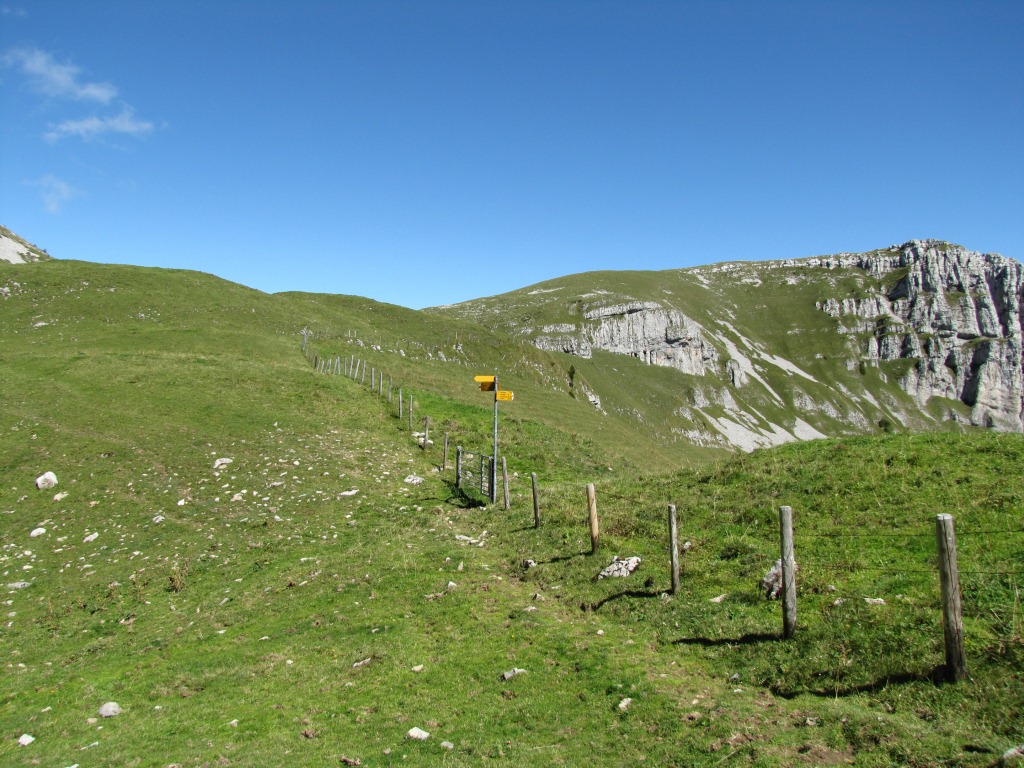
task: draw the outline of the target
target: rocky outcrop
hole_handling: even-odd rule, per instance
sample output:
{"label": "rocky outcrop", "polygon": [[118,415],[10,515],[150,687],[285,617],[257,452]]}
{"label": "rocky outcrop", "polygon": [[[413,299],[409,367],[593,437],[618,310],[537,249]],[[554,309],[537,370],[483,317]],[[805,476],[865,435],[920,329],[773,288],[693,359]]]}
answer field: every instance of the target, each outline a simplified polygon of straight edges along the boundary
{"label": "rocky outcrop", "polygon": [[542,334],[534,338],[533,343],[544,350],[566,352],[589,359],[594,348],[636,357],[649,364],[672,367],[689,374],[703,375],[719,361],[719,353],[706,338],[700,325],[677,310],[663,307],[657,303],[640,301],[590,307],[584,310],[583,317],[586,322],[580,327],[569,324],[545,327]]}
{"label": "rocky outcrop", "polygon": [[854,299],[830,299],[819,304],[820,309],[840,321],[860,359],[869,362],[905,360],[913,363],[899,379],[899,385],[923,406],[934,396],[960,401],[971,407],[970,423],[1010,431],[1023,431],[1024,386],[1022,382],[1022,330],[1021,299],[1024,280],[1021,263],[993,254],[982,254],[937,241],[912,241],[886,255],[870,254],[838,258],[824,266],[855,266],[890,284],[887,293]]}

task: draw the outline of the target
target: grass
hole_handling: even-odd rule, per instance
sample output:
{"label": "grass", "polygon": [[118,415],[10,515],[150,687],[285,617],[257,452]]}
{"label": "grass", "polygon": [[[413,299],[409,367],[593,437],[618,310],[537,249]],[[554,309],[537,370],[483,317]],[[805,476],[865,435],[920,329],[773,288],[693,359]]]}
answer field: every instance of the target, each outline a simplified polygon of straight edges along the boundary
{"label": "grass", "polygon": [[[625,427],[554,388],[561,360],[461,325],[462,363],[440,361],[456,325],[428,320],[417,337],[414,312],[334,297],[271,296],[192,274],[54,262],[0,272],[22,286],[0,313],[0,587],[5,605],[0,644],[0,764],[11,765],[265,766],[270,765],[581,765],[991,765],[1006,748],[1024,742],[1021,616],[1021,436],[984,433],[835,439],[699,463],[654,441],[623,442]],[[512,510],[481,506],[455,492],[450,471],[439,473],[439,445],[422,452],[392,404],[347,377],[316,374],[300,352],[302,326],[320,330],[311,343],[325,354],[371,350],[348,342],[350,326],[383,348],[372,359],[412,395],[434,436],[449,430],[453,444],[489,445],[490,403],[472,384],[472,374],[519,365],[509,379],[521,395],[502,412],[503,443],[512,471]],[[934,674],[943,657],[934,550],[934,514],[957,516],[970,681],[945,685]],[[795,508],[801,622],[795,639],[782,642],[780,606],[762,598],[758,582],[777,555],[776,511],[780,503]],[[669,597],[664,509],[677,504],[686,551],[681,594]],[[602,548],[591,556],[583,491],[597,483]],[[595,580],[612,556],[641,555],[641,569],[627,580]],[[543,527],[534,530],[529,472],[540,476]],[[46,469],[58,474],[58,487],[39,492],[32,481]],[[118,701],[125,713],[103,720],[96,712],[105,701]],[[414,725],[432,733],[425,743],[404,738]]]}

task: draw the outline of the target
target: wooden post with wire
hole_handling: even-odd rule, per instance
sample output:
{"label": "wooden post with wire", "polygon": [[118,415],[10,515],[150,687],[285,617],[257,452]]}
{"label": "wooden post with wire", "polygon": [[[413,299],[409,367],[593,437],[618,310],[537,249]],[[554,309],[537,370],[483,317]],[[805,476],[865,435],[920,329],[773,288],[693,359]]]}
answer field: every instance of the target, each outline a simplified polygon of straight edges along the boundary
{"label": "wooden post with wire", "polygon": [[792,520],[792,507],[782,505],[779,509],[780,515],[780,526],[781,556],[783,587],[782,593],[783,613],[783,637],[788,639],[794,635],[797,627],[797,610],[795,570],[796,566],[795,559]]}
{"label": "wooden post with wire", "polygon": [[462,474],[463,452],[462,446],[456,446],[455,465],[455,470],[456,474],[455,485],[457,489],[461,489],[462,485]]}
{"label": "wooden post with wire", "polygon": [[965,657],[962,611],[953,515],[939,513],[936,517],[936,527],[942,601],[944,639],[945,643],[945,674],[948,681],[961,681],[967,677]]}
{"label": "wooden post with wire", "polygon": [[591,483],[586,486],[588,513],[588,517],[591,540],[591,554],[596,553],[599,547],[600,541],[595,484]]}
{"label": "wooden post with wire", "polygon": [[541,517],[538,482],[536,473],[531,473],[531,478],[533,497],[534,523],[534,528],[539,529],[541,525]]}
{"label": "wooden post with wire", "polygon": [[680,568],[678,538],[677,512],[675,504],[668,504],[668,511],[669,539],[669,545],[671,576],[671,594],[678,594],[680,587]]}

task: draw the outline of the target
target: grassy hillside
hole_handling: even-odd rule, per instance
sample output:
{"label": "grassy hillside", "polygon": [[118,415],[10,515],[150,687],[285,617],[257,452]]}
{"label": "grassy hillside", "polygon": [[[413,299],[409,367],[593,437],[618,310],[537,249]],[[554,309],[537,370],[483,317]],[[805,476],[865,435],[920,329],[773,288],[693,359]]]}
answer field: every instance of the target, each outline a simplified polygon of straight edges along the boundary
{"label": "grassy hillside", "polygon": [[[13,294],[0,304],[0,584],[6,611],[0,639],[0,763],[7,765],[567,765],[826,765],[990,765],[1009,747],[1024,742],[1024,650],[1018,594],[1024,550],[1020,436],[987,434],[862,438],[802,444],[679,469],[698,455],[675,456],[566,394],[557,359],[472,325],[347,297],[267,295],[195,273],[51,262],[0,269]],[[303,326],[317,334],[307,342],[320,356],[356,355],[414,396],[416,413],[470,448],[487,447],[490,403],[472,384],[473,374],[498,370],[518,398],[502,406],[503,444],[513,473],[511,511],[456,491],[451,472],[438,472],[441,442],[423,452],[394,404],[349,377],[317,374],[300,351]],[[933,528],[939,510],[957,515],[970,681],[953,685],[937,680],[943,656]],[[794,640],[782,641],[779,605],[762,598],[758,581],[777,556],[776,507],[795,507],[801,626]],[[668,502],[678,506],[686,551],[681,593],[670,597],[663,519]],[[584,485],[596,485],[603,540],[593,556],[585,520]],[[625,580],[594,578],[613,556],[640,555],[641,569]],[[540,477],[543,527],[534,530],[529,472]],[[56,488],[38,491],[33,480],[48,469],[59,477]],[[97,715],[108,700],[125,710],[113,719]],[[414,725],[432,734],[424,743],[404,738]]]}
{"label": "grassy hillside", "polygon": [[[609,319],[623,321],[623,316],[599,319],[586,316],[592,310],[631,303],[680,312],[701,327],[702,340],[715,349],[718,359],[703,376],[649,365],[627,355],[595,352],[591,360],[559,353],[566,368],[573,364],[601,399],[604,409],[668,443],[682,447],[694,441],[707,446],[744,442],[731,436],[728,427],[761,445],[772,444],[772,432],[796,432],[799,419],[825,435],[877,434],[890,429],[914,431],[958,428],[947,419],[950,411],[965,417],[971,411],[963,403],[937,399],[925,410],[897,384],[916,360],[882,362],[863,360],[865,344],[873,333],[855,330],[855,317],[833,318],[821,310],[825,302],[885,295],[896,276],[879,279],[853,267],[825,269],[808,259],[766,263],[739,262],[680,270],[591,272],[559,278],[500,295],[426,311],[452,318],[472,318],[488,327],[528,340],[561,335],[583,337]],[[730,380],[725,361],[750,361],[744,384]]]}

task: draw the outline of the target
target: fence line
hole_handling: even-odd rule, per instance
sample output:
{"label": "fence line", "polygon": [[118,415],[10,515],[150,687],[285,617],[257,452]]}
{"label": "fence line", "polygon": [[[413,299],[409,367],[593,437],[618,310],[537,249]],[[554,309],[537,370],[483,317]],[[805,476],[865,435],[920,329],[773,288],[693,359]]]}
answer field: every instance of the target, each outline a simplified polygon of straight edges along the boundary
{"label": "fence line", "polygon": [[[916,574],[939,575],[942,588],[943,623],[946,640],[946,669],[950,679],[959,680],[965,677],[963,654],[963,634],[960,616],[962,611],[960,576],[1007,576],[1024,579],[1024,572],[997,570],[959,570],[951,515],[937,515],[935,533],[911,531],[875,532],[799,532],[799,539],[905,539],[938,536],[939,569],[862,566],[849,562],[834,563],[797,558],[794,551],[791,507],[780,507],[780,527],[783,592],[783,638],[792,637],[797,628],[796,595],[796,563],[814,569],[849,572],[858,571],[893,575]],[[496,463],[494,457],[485,453],[464,451],[460,445],[456,450],[456,488],[463,488],[463,479],[479,481],[481,493],[491,498],[497,497],[484,487],[487,478],[493,476],[486,466],[487,461]],[[547,487],[547,493],[585,488],[592,555],[600,549],[600,528],[595,484],[564,480]],[[320,373],[340,375],[343,367],[341,357],[322,358],[308,350],[309,333],[303,332],[303,351],[308,362]],[[675,506],[663,501],[670,511],[670,557],[672,573],[672,594],[678,593],[678,533],[675,523]],[[365,385],[367,363],[353,356],[345,366],[346,374],[361,385]],[[986,537],[1024,534],[1024,529],[979,529],[959,531],[960,536]],[[602,491],[602,497],[629,504],[653,508],[659,501]],[[531,474],[533,493],[534,527],[540,528],[540,493],[535,472]],[[373,367],[370,379],[370,390],[383,398],[383,371]],[[507,467],[503,466],[504,508],[510,510],[511,504]],[[426,415],[422,449],[427,452],[430,418]],[[409,430],[413,430],[413,396],[409,392]],[[403,391],[399,389],[399,421],[403,420]],[[440,467],[447,466],[448,435],[446,431],[444,455]],[[392,376],[388,374],[388,403],[391,404]],[[479,472],[471,468],[476,462],[466,460],[479,458]]]}

